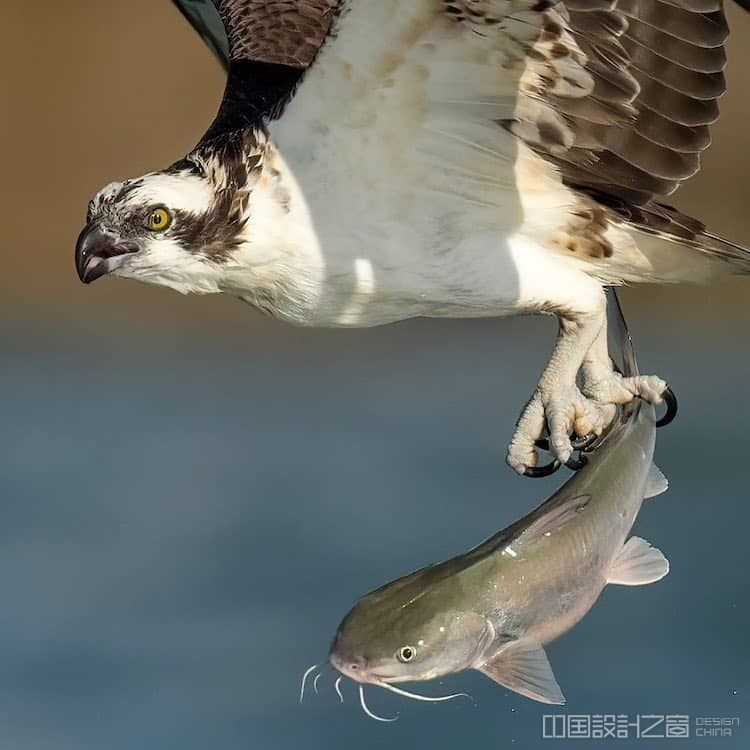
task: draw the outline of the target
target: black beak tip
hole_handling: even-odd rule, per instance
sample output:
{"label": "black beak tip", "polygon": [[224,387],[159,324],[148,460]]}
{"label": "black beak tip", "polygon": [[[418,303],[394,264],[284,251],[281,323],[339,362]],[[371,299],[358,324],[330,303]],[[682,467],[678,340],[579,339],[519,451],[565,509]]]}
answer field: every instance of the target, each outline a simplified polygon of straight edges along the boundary
{"label": "black beak tip", "polygon": [[77,238],[75,253],[75,262],[77,274],[79,279],[82,283],[87,284],[94,280],[89,275],[89,263],[92,256],[92,241],[95,228],[91,225],[86,225]]}
{"label": "black beak tip", "polygon": [[106,273],[106,271],[103,267],[99,273],[97,269],[105,265],[105,264],[101,262],[92,267],[87,267],[83,270],[79,269],[78,271],[79,279],[83,284],[88,285]]}
{"label": "black beak tip", "polygon": [[80,281],[85,284],[89,284],[112,270],[119,264],[118,258],[137,252],[139,248],[135,243],[126,241],[109,233],[96,224],[89,223],[81,232],[76,242],[75,259],[76,270]]}
{"label": "black beak tip", "polygon": [[93,280],[90,275],[88,271],[87,265],[85,260],[80,263],[77,259],[76,264],[76,269],[78,277],[80,282],[84,284],[89,284]]}

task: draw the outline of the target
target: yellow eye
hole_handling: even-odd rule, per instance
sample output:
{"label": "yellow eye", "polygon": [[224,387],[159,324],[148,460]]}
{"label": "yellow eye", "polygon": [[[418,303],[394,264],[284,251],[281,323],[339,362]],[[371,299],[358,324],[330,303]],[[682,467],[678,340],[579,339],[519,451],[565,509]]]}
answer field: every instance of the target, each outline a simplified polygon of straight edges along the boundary
{"label": "yellow eye", "polygon": [[404,646],[399,649],[397,656],[400,661],[405,663],[411,661],[416,655],[416,649],[411,646]]}
{"label": "yellow eye", "polygon": [[171,223],[172,219],[171,215],[167,209],[163,207],[157,207],[152,209],[147,221],[148,228],[152,231],[158,232],[166,230]]}

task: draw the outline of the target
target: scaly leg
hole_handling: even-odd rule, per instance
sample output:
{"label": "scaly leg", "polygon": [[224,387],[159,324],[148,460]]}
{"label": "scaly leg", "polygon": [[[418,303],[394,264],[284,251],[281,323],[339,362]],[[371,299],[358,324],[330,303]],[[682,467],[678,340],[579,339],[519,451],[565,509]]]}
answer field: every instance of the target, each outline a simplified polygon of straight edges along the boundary
{"label": "scaly leg", "polygon": [[611,422],[615,410],[586,398],[578,388],[577,375],[587,354],[607,323],[603,296],[601,305],[596,310],[567,317],[559,316],[559,330],[556,344],[548,364],[541,375],[536,391],[522,413],[509,447],[507,461],[511,468],[522,474],[527,467],[535,466],[538,458],[534,445],[535,440],[542,436],[546,426],[552,453],[563,463],[568,460],[573,450],[570,439],[571,431],[583,435],[590,432],[599,433]]}
{"label": "scaly leg", "polygon": [[599,403],[612,405],[629,403],[636,396],[654,404],[660,404],[668,383],[654,375],[641,375],[633,377],[624,377],[614,369],[608,351],[606,326],[604,326],[582,362],[582,391],[585,396]]}
{"label": "scaly leg", "polygon": [[[523,473],[527,467],[536,466],[538,457],[533,443],[548,430],[550,449],[554,456],[564,463],[573,451],[569,435],[574,432],[581,436],[591,433],[600,434],[612,421],[616,413],[616,405],[630,402],[634,397],[640,397],[652,403],[660,403],[667,384],[656,376],[624,377],[615,371],[608,353],[607,342],[606,309],[602,306],[601,310],[559,318],[560,325],[557,341],[550,360],[539,381],[536,391],[522,413],[508,451],[507,462],[516,472]],[[579,369],[583,375],[580,390],[576,382]]]}

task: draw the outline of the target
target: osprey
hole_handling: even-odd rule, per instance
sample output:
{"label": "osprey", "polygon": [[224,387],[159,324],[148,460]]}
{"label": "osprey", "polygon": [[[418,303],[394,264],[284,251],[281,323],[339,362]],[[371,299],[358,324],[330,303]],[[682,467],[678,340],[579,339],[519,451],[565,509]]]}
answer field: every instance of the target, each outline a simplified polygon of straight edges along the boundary
{"label": "osprey", "polygon": [[412,317],[472,317],[538,313],[557,315],[560,330],[551,358],[519,420],[508,453],[508,464],[521,473],[536,464],[535,440],[548,430],[552,450],[562,462],[571,456],[571,434],[599,433],[611,422],[617,405],[639,396],[657,404],[667,384],[656,376],[623,377],[614,370],[607,352],[604,286],[631,283],[703,282],[724,274],[750,273],[750,251],[707,232],[701,223],[664,204],[663,199],[697,171],[724,86],[726,23],[720,0],[217,0],[175,0],[180,8],[228,68],[225,94],[216,118],[193,151],[166,169],[106,186],[94,196],[76,250],[77,271],[84,284],[111,273],[188,293],[230,293],[283,320],[303,326],[373,326]]}

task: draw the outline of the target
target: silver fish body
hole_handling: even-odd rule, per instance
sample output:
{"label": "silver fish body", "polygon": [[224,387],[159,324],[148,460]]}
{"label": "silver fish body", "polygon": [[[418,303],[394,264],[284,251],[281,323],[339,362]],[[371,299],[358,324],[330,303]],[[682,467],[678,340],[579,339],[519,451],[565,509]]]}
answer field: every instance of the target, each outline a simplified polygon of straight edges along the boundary
{"label": "silver fish body", "polygon": [[[392,689],[395,683],[426,680],[473,668],[506,687],[534,699],[549,703],[563,703],[564,699],[542,647],[574,626],[589,610],[608,583],[639,585],[654,582],[667,574],[669,567],[662,553],[637,537],[627,538],[644,498],[664,492],[668,483],[652,463],[656,429],[654,407],[638,399],[627,406],[588,458],[588,463],[541,506],[465,554],[405,576],[364,596],[342,621],[330,651],[331,666],[362,685],[373,684]],[[623,321],[621,341],[626,376],[638,371]]]}
{"label": "silver fish body", "polygon": [[[650,403],[635,402],[632,415],[624,415],[583,468],[535,513],[520,522],[521,526],[506,540],[503,532],[487,542],[484,556],[476,565],[484,568],[487,584],[482,606],[496,630],[513,635],[531,637],[543,644],[553,640],[576,624],[592,606],[613,574],[613,566],[620,554],[647,492],[649,476],[654,477],[655,487],[649,491],[660,489],[656,472],[651,472],[655,432],[655,413]],[[493,608],[496,602],[504,602],[501,608]]]}

